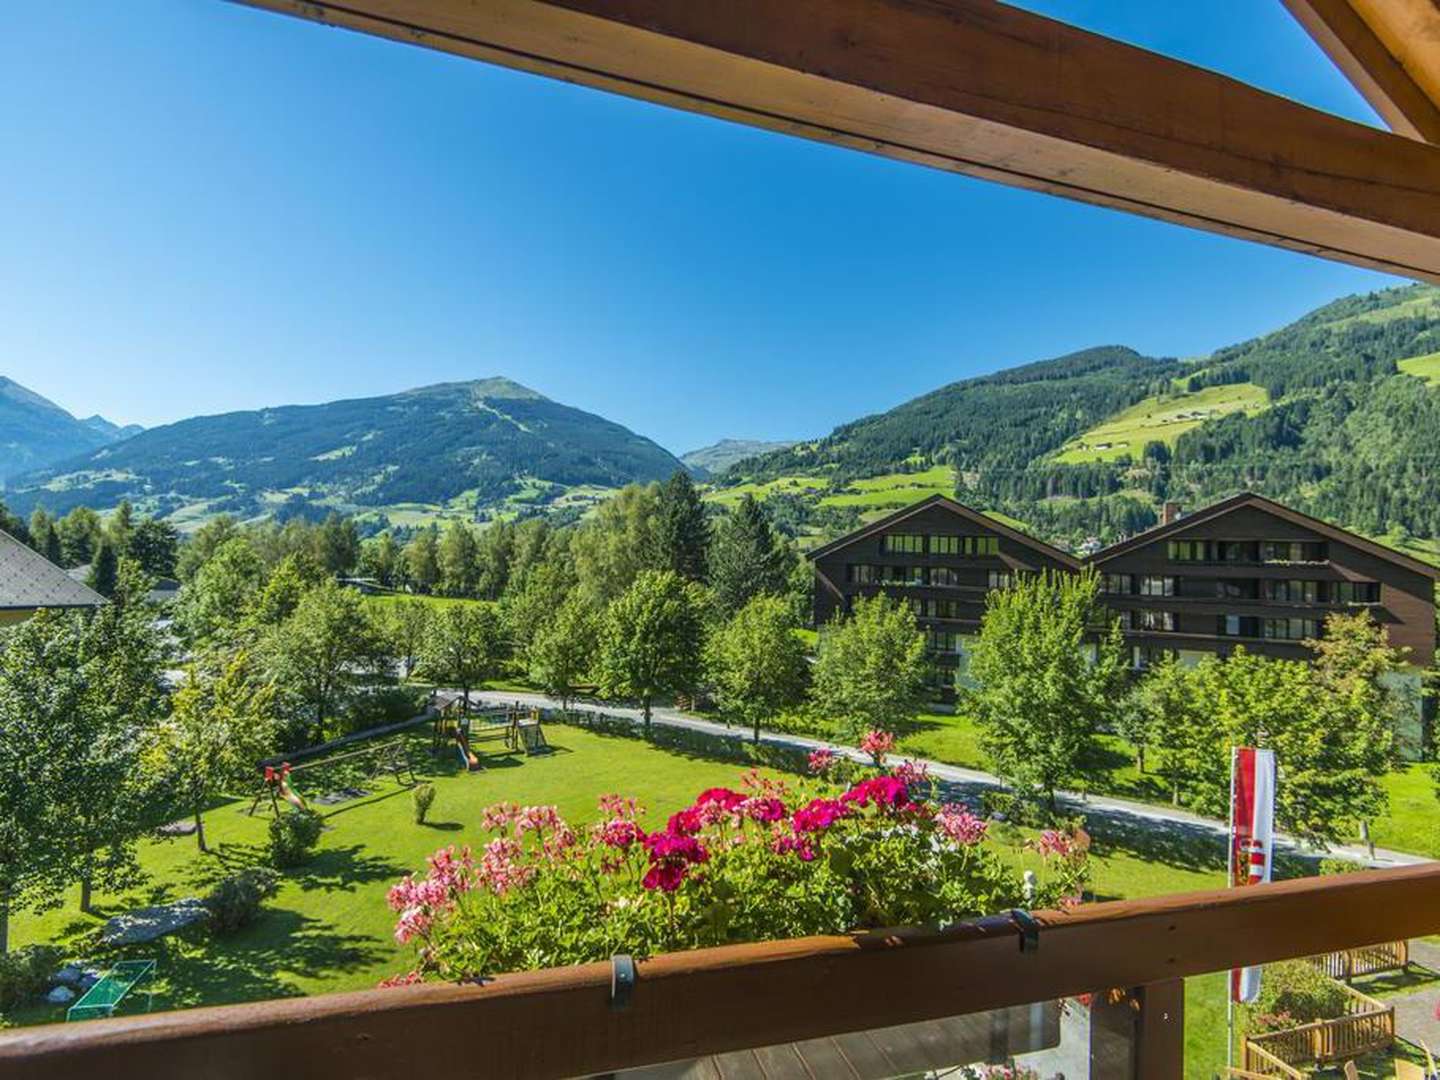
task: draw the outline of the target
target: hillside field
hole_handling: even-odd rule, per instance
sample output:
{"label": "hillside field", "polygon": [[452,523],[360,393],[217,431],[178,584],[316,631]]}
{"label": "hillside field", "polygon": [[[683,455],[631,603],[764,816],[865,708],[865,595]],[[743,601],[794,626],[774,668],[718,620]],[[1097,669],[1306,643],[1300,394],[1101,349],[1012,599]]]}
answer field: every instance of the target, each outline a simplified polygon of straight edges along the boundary
{"label": "hillside field", "polygon": [[1099,461],[1112,461],[1126,455],[1138,459],[1146,443],[1157,440],[1171,446],[1183,434],[1219,417],[1237,412],[1255,415],[1269,406],[1269,397],[1265,389],[1250,382],[1204,388],[1195,392],[1163,397],[1148,397],[1089,430],[1062,447],[1055,460],[1063,465]]}

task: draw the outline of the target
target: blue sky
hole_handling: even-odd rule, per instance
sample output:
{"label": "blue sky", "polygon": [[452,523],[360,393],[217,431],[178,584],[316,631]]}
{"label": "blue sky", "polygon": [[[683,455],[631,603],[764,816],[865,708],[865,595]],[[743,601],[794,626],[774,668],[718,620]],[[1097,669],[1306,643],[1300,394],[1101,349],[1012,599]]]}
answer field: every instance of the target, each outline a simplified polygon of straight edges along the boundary
{"label": "blue sky", "polygon": [[[1163,355],[1192,356],[1272,328],[1333,297],[1394,283],[1378,274],[710,120],[213,0],[55,0],[10,12],[0,44],[0,371],[76,412],[153,425],[200,413],[384,393],[425,383],[505,374],[562,401],[606,415],[679,452],[725,437],[810,437],[956,379],[1105,342]],[[1149,0],[1032,0],[1023,6],[1192,61],[1369,124],[1375,116],[1277,3],[1229,0],[1164,5]]]}

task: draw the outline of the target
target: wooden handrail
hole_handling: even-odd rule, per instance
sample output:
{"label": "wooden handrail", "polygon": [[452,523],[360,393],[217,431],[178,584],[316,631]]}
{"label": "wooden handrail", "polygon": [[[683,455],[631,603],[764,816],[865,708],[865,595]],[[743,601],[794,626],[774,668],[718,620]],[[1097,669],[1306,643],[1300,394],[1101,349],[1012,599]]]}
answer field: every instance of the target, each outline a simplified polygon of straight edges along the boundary
{"label": "wooden handrail", "polygon": [[630,1002],[618,1011],[609,1004],[609,963],[506,975],[482,985],[430,985],[319,996],[33,1028],[0,1034],[0,1075],[19,1080],[100,1074],[231,1078],[274,1075],[303,1061],[306,1078],[353,1078],[397,1071],[535,1078],[576,1076],[1054,999],[1114,987],[1141,986],[1207,972],[1440,932],[1440,864],[1225,889],[1035,913],[1040,929],[1038,950],[1021,953],[1015,926],[1005,917],[989,917],[938,932],[903,930],[750,944],[662,955],[642,963]]}

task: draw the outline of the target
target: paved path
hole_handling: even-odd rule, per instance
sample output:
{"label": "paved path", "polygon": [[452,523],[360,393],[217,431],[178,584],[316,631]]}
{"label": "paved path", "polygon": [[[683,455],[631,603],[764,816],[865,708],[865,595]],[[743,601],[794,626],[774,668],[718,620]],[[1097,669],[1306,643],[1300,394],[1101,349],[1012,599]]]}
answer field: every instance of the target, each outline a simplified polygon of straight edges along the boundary
{"label": "paved path", "polygon": [[[1158,825],[1201,836],[1225,836],[1226,824],[1184,810],[1115,797],[1061,792],[1058,799],[1072,812],[1104,817],[1126,824]],[[990,773],[925,759],[914,759],[927,765],[932,777],[973,793],[1002,785],[999,778]],[[720,723],[690,716],[672,708],[653,707],[652,723],[725,737],[746,739],[749,733]],[[1432,861],[1425,857],[1377,848],[1372,859],[1364,845],[1344,845],[1331,848],[1327,855],[1363,862],[1379,867],[1420,864]],[[761,730],[762,742],[807,751],[826,748],[862,763],[870,759],[858,749],[808,737]],[[471,692],[472,700],[495,704],[518,703],[528,707],[560,708],[559,701],[537,693],[494,691]],[[641,722],[644,716],[639,709],[589,703],[575,707]],[[1291,838],[1281,836],[1276,843],[1283,850],[1310,854]],[[892,755],[889,762],[897,763],[904,758]]]}
{"label": "paved path", "polygon": [[[1433,1050],[1440,1051],[1440,1020],[1435,1013],[1440,1004],[1440,988],[1431,986],[1410,994],[1389,999],[1395,1009],[1396,1031],[1398,1036],[1415,1045],[1429,1046]],[[1411,963],[1440,973],[1440,946],[1425,940],[1415,939],[1409,942]]]}

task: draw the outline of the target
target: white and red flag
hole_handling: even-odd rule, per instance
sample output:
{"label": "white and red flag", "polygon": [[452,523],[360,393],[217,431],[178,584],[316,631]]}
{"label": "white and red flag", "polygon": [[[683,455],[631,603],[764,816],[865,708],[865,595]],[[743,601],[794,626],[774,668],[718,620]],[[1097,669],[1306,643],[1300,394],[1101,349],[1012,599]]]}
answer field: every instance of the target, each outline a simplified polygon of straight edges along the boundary
{"label": "white and red flag", "polygon": [[[1276,768],[1273,750],[1237,747],[1232,750],[1232,786],[1228,866],[1230,871],[1230,886],[1237,887],[1270,882],[1273,857]],[[1235,1003],[1252,1003],[1259,994],[1261,968],[1247,967],[1231,971],[1231,996]]]}

